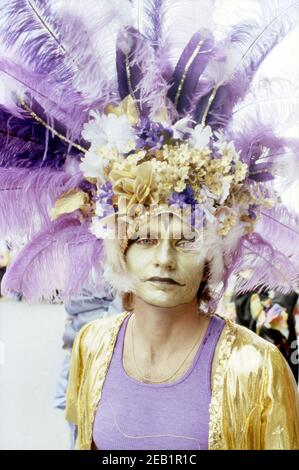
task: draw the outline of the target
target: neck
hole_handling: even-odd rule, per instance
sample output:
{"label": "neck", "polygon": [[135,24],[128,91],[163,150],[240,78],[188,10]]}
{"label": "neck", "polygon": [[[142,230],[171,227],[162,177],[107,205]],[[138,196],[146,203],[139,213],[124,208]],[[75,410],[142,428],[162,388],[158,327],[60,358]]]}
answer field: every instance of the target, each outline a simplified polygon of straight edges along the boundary
{"label": "neck", "polygon": [[198,312],[197,299],[193,299],[191,302],[173,307],[161,307],[149,304],[141,299],[135,296],[133,302],[133,308],[135,327],[135,335],[138,340],[139,348],[148,359],[153,362],[162,358],[168,357],[181,345],[185,345],[189,343],[191,339],[200,334],[200,330],[204,327],[202,317]]}

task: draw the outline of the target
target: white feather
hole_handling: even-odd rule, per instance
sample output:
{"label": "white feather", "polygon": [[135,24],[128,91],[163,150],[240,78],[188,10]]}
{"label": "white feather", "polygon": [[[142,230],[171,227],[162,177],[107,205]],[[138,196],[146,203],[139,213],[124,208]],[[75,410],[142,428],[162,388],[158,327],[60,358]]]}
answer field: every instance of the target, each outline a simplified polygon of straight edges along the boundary
{"label": "white feather", "polygon": [[[52,3],[56,12],[66,17],[69,13],[72,17],[77,16],[83,23],[90,38],[90,46],[88,51],[80,51],[80,53],[88,54],[86,58],[92,57],[96,60],[97,66],[88,67],[90,62],[86,61],[87,69],[78,71],[75,76],[74,85],[77,90],[83,94],[87,101],[92,101],[99,96],[99,89],[107,87],[108,83],[113,84],[115,93],[117,93],[117,79],[115,59],[116,57],[116,41],[118,33],[124,26],[131,25],[133,21],[132,14],[131,4],[129,0],[67,0],[59,0]],[[72,44],[65,44],[66,47],[72,47]],[[94,59],[90,64],[95,64]]]}
{"label": "white feather", "polygon": [[[161,31],[162,32],[160,46],[169,62],[174,69],[182,52],[194,33],[200,30],[213,30],[214,26],[213,17],[215,9],[215,0],[162,0]],[[152,11],[154,1],[150,0],[132,0],[136,27],[149,38],[151,26],[151,19],[148,14],[148,11]]]}
{"label": "white feather", "polygon": [[[236,106],[233,112],[233,117],[230,126],[234,131],[242,130],[247,123],[253,120],[260,122],[261,125],[271,126],[279,135],[284,135],[288,129],[298,122],[299,118],[299,89],[298,82],[294,74],[291,69],[283,78],[272,78],[271,81],[267,78],[261,77],[258,81],[254,83],[242,102]],[[292,77],[292,79],[286,79],[286,77]]]}
{"label": "white feather", "polygon": [[[299,15],[299,4],[297,0],[252,0],[246,3],[246,8],[238,2],[235,6],[233,1],[229,10],[225,3],[226,11],[221,13],[221,9],[217,11],[215,17],[217,24],[217,29],[216,36],[220,38],[218,43],[220,54],[223,52],[222,60],[219,60],[219,56],[209,64],[205,71],[204,76],[215,81],[215,83],[223,83],[232,79],[236,70],[246,72],[247,68],[249,74],[251,65],[254,61],[258,61],[260,57],[274,45],[287,35],[290,30],[298,23]],[[238,36],[232,42],[232,28],[240,29]]]}

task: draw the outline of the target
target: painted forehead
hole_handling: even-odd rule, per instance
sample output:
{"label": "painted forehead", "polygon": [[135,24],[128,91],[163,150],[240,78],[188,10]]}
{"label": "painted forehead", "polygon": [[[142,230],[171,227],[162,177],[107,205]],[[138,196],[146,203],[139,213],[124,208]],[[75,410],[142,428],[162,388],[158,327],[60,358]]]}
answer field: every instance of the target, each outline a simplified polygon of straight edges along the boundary
{"label": "painted forehead", "polygon": [[135,237],[142,238],[140,237],[155,238],[167,238],[180,239],[184,238],[188,239],[192,239],[197,236],[197,234],[193,227],[182,218],[177,215],[170,212],[166,212],[153,217],[152,217],[147,221],[142,224],[135,232]]}

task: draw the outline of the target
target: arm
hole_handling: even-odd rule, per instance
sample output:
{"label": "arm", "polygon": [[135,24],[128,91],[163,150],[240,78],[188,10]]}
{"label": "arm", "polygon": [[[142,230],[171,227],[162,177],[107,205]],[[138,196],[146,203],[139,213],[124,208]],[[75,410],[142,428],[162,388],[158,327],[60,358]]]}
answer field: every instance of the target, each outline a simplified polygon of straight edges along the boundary
{"label": "arm", "polygon": [[90,324],[87,324],[76,334],[72,350],[70,362],[69,375],[66,398],[66,419],[73,424],[78,425],[78,397],[84,366],[86,353],[83,347],[83,340],[85,337],[88,330]]}
{"label": "arm", "polygon": [[262,414],[262,449],[268,450],[273,449],[288,450],[299,449],[299,397],[295,381],[292,373],[286,361],[278,349],[270,347],[265,366],[265,383],[264,404]]}

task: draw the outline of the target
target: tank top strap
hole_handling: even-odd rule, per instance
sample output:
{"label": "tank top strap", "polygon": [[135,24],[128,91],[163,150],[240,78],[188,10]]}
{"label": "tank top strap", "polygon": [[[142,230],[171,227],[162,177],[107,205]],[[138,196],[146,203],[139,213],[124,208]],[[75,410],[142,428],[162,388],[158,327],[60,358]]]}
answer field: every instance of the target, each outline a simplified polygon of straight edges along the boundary
{"label": "tank top strap", "polygon": [[196,361],[196,369],[200,375],[205,374],[207,378],[208,382],[206,383],[210,384],[212,362],[217,344],[219,340],[221,334],[225,323],[225,320],[220,317],[216,315],[212,315],[206,334],[204,338],[200,349],[200,353]]}

